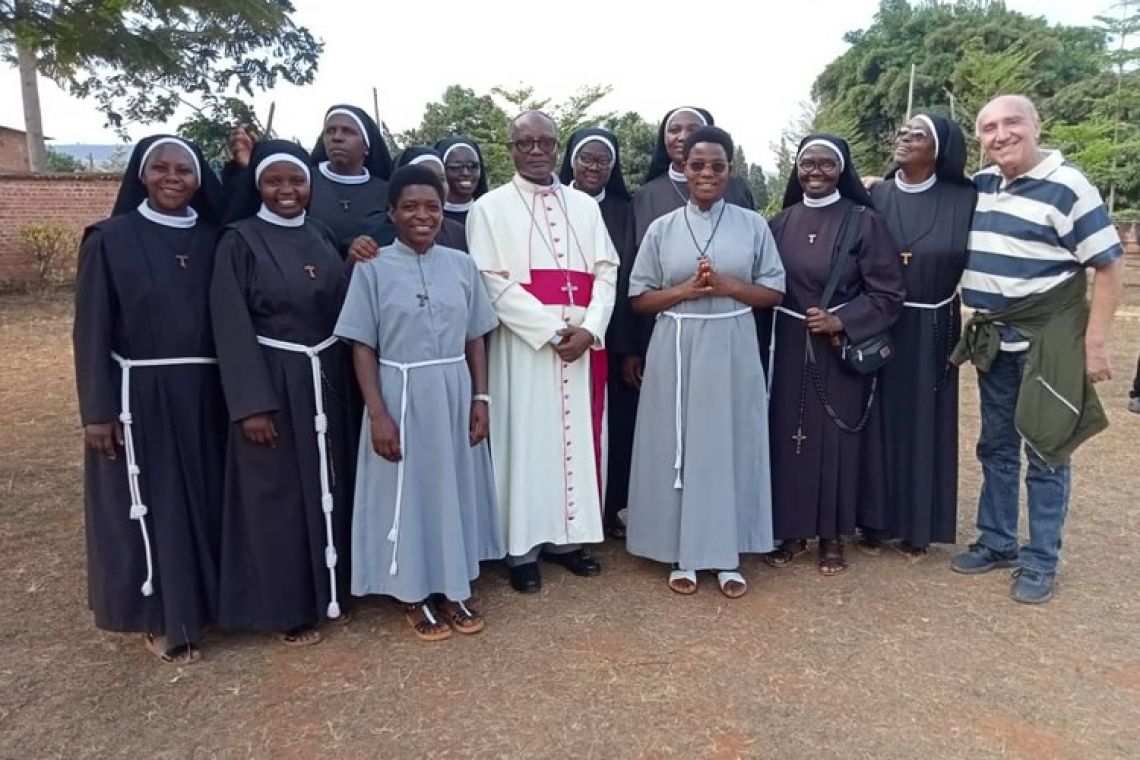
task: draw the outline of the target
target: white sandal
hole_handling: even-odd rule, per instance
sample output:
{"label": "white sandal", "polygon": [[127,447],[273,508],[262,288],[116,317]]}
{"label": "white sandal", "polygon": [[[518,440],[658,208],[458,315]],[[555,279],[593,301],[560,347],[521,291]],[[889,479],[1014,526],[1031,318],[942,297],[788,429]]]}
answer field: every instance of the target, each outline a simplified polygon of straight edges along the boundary
{"label": "white sandal", "polygon": [[[717,581],[721,591],[726,597],[734,599],[742,597],[746,593],[748,588],[747,583],[743,576],[738,571],[722,571],[716,573]],[[737,583],[743,586],[743,590],[738,593],[729,593],[725,588],[731,583]]]}
{"label": "white sandal", "polygon": [[[696,572],[692,570],[674,569],[669,573],[668,582],[670,589],[676,593],[683,595],[690,595],[696,593],[697,589],[697,576]],[[684,590],[675,584],[679,581],[686,581],[691,584],[691,590]]]}

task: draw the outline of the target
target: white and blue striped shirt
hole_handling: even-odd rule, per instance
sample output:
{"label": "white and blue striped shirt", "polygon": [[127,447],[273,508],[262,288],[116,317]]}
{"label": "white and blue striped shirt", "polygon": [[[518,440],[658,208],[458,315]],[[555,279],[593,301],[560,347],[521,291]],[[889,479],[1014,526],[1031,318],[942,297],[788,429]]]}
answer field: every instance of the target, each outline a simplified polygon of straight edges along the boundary
{"label": "white and blue striped shirt", "polygon": [[[1077,167],[1065,162],[1060,151],[1051,151],[1036,167],[1007,183],[997,166],[991,166],[974,175],[978,196],[968,244],[968,258],[961,285],[964,305],[983,311],[999,311],[1026,297],[1047,291],[1089,267],[1100,268],[1123,255],[1123,248],[1098,191]],[[1016,350],[1026,347],[1013,335],[1003,335],[1003,349]]]}

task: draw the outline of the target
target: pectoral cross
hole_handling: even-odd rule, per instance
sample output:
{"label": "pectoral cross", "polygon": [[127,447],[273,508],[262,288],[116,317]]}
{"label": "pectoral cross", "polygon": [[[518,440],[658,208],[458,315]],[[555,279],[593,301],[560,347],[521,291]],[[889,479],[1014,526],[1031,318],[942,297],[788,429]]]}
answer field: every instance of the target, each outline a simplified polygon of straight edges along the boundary
{"label": "pectoral cross", "polygon": [[801,454],[803,441],[807,440],[807,436],[803,434],[802,425],[797,427],[796,434],[791,437],[796,443],[796,449],[795,453],[798,455]]}
{"label": "pectoral cross", "polygon": [[560,289],[564,292],[567,293],[570,304],[575,305],[574,294],[579,288],[575,286],[569,282]]}
{"label": "pectoral cross", "polygon": [[302,267],[306,272],[311,280],[316,280],[316,266],[309,264]]}
{"label": "pectoral cross", "polygon": [[814,244],[815,240],[816,240],[817,234],[815,233],[810,233],[807,235],[809,244]]}
{"label": "pectoral cross", "polygon": [[422,307],[426,306],[429,296],[425,293],[419,293],[414,296],[419,300],[419,306]]}
{"label": "pectoral cross", "polygon": [[340,199],[338,202],[341,207],[346,212],[350,209],[351,201],[347,199]]}
{"label": "pectoral cross", "polygon": [[910,260],[913,254],[909,251],[902,251],[899,255],[903,262],[904,266],[909,266]]}
{"label": "pectoral cross", "polygon": [[185,269],[187,268],[187,263],[189,260],[189,255],[176,255],[175,257],[179,264],[180,268]]}

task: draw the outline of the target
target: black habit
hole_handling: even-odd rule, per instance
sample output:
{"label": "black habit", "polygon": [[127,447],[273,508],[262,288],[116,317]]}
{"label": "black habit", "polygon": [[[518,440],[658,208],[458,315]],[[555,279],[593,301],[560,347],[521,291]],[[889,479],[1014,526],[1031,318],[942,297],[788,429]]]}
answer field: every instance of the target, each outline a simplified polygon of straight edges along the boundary
{"label": "black habit", "polygon": [[376,176],[370,176],[368,182],[361,184],[347,184],[331,180],[314,167],[311,178],[311,196],[308,209],[311,216],[329,227],[342,258],[347,255],[348,248],[356,237],[365,233],[368,227],[370,215],[383,212],[387,207],[387,181]]}
{"label": "black habit", "polygon": [[[169,648],[198,642],[217,610],[217,574],[225,428],[225,409],[216,365],[132,367],[129,400],[142,500],[154,567],[153,594],[146,597],[140,590],[148,571],[139,520],[132,520],[126,454],[121,446],[114,461],[88,447],[85,457],[85,502],[89,604],[101,629],[167,635]],[[146,219],[135,209],[96,224],[87,231],[79,257],[75,296],[74,352],[80,412],[83,425],[119,420],[121,368],[110,353],[132,360],[215,356],[208,297],[218,228],[201,219],[191,228],[171,228]]]}
{"label": "black habit", "polygon": [[[301,227],[283,227],[254,216],[227,227],[219,244],[210,298],[221,374],[231,421],[226,468],[219,623],[227,628],[284,631],[323,620],[330,600],[330,584],[325,555],[326,531],[322,507],[318,450],[314,424],[316,411],[310,361],[307,355],[259,345],[257,335],[313,347],[332,336],[347,282],[348,266],[342,261],[322,225],[307,219]],[[328,453],[334,504],[332,517],[339,602],[348,598],[352,482],[348,464],[355,459],[360,417],[352,418],[349,392],[353,385],[347,348],[339,342],[321,352],[323,406],[328,420]],[[269,412],[277,426],[278,440],[275,448],[252,443],[243,436],[240,419]]]}
{"label": "black habit", "polygon": [[[856,524],[880,528],[884,522],[882,500],[865,497],[883,490],[882,471],[863,450],[863,434],[844,432],[828,417],[805,359],[805,321],[782,312],[786,309],[802,315],[807,308],[819,305],[834,256],[843,219],[853,202],[845,197],[828,206],[814,209],[798,203],[784,209],[770,223],[787,274],[785,299],[774,320],[775,348],[769,405],[773,488],[773,526],[776,539],[834,539],[855,533]],[[856,252],[849,259],[831,305],[847,304],[836,312],[850,341],[860,342],[891,327],[901,309],[905,293],[897,250],[882,217],[869,209],[862,212]],[[811,337],[821,386],[835,412],[847,425],[856,426],[865,411],[873,379],[848,370],[826,336]]]}
{"label": "black habit", "polygon": [[880,539],[901,539],[914,547],[956,542],[958,453],[958,370],[947,359],[960,334],[960,300],[953,298],[966,262],[967,240],[977,193],[972,186],[941,181],[922,193],[905,193],[889,178],[872,188],[874,206],[882,215],[901,255],[908,304],[942,305],[937,308],[905,307],[891,331],[896,355],[880,372],[879,404],[886,454],[886,530],[871,534]]}

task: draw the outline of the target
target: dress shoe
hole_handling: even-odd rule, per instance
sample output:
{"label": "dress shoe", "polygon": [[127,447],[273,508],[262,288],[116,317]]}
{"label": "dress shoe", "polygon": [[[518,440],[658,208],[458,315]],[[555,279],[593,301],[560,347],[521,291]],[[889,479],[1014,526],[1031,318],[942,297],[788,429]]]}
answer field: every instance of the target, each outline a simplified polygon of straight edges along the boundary
{"label": "dress shoe", "polygon": [[599,575],[602,569],[600,564],[581,549],[568,552],[558,553],[543,552],[540,557],[545,561],[561,565],[575,575],[582,577],[589,577]]}
{"label": "dress shoe", "polygon": [[512,588],[519,593],[536,593],[541,590],[542,584],[537,562],[531,562],[509,568],[510,580]]}

